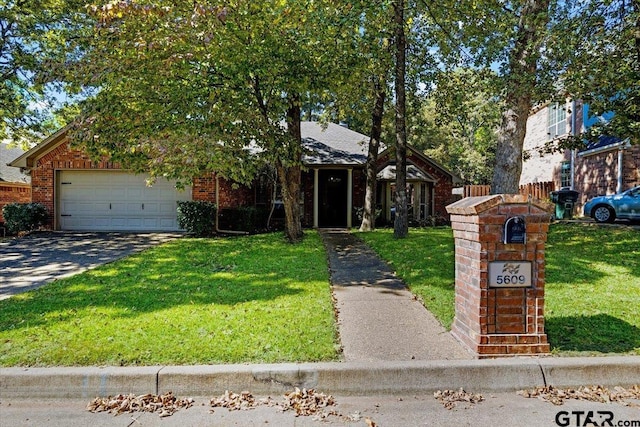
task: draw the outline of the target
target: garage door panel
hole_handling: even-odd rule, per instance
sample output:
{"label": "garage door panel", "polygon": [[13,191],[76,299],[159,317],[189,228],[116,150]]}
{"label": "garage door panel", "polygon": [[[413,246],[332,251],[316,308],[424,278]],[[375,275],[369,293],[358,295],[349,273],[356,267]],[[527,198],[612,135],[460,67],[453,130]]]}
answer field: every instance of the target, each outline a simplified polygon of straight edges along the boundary
{"label": "garage door panel", "polygon": [[152,187],[147,187],[145,177],[124,172],[108,171],[60,171],[60,182],[69,183],[58,186],[60,193],[58,198],[59,216],[59,227],[63,230],[85,231],[89,230],[104,231],[173,231],[178,230],[176,209],[178,200],[191,200],[190,187],[180,192],[176,189],[174,183],[160,178]]}

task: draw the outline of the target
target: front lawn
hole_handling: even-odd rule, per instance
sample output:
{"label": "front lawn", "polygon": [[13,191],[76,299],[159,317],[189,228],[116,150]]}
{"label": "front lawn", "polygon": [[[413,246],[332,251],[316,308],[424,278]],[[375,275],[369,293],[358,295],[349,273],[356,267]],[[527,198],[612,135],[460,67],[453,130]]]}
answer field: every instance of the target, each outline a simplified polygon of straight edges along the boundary
{"label": "front lawn", "polygon": [[[640,355],[640,232],[627,228],[602,227],[577,224],[551,224],[546,251],[546,330],[554,353],[566,354],[626,353]],[[397,273],[424,302],[445,327],[450,328],[454,314],[454,251],[452,233],[449,228],[430,228],[426,229],[411,229],[407,239],[393,240],[392,229],[358,234],[394,267]]]}
{"label": "front lawn", "polygon": [[226,239],[180,239],[71,278],[57,281],[41,288],[0,302],[0,366],[206,364],[251,362],[322,361],[338,359],[336,331],[324,248],[317,233],[308,231],[303,243],[295,245],[286,244],[281,233]]}

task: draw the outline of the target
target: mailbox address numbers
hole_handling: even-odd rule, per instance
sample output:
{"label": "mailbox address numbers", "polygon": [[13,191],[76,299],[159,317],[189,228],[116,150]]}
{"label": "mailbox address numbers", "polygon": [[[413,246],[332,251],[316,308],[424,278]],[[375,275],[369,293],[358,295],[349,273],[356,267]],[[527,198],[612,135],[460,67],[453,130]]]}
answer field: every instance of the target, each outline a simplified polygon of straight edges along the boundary
{"label": "mailbox address numbers", "polygon": [[530,287],[532,284],[531,275],[532,277],[532,266],[531,262],[511,261],[497,261],[489,263],[489,287]]}

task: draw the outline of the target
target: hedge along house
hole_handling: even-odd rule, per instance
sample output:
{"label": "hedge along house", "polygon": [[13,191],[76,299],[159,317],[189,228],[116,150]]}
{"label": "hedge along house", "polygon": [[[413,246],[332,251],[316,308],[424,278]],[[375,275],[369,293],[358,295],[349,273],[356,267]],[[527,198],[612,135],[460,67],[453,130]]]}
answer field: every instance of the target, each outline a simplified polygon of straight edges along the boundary
{"label": "hedge along house", "polygon": [[[213,174],[194,178],[192,185],[181,190],[177,189],[174,181],[159,178],[151,185],[146,184],[151,178],[143,174],[137,175],[106,159],[94,161],[85,153],[70,146],[65,127],[13,161],[10,165],[30,172],[32,186],[32,200],[44,204],[50,214],[48,227],[55,230],[88,231],[178,231],[176,201],[201,200],[217,203],[219,211],[243,207],[254,207],[268,210],[276,200],[272,200],[273,186],[265,177],[258,177],[251,186],[236,185]],[[304,227],[351,227],[356,219],[355,212],[363,207],[366,180],[364,170],[368,137],[335,124],[322,125],[315,122],[302,122],[305,171],[302,176],[300,202],[302,206],[302,221]],[[452,202],[451,193],[455,176],[417,152],[410,150],[408,169],[412,171],[409,181],[417,190],[413,192],[415,200],[429,202],[412,204],[417,215],[446,215],[445,206]],[[392,150],[387,150],[381,154],[379,162],[380,179],[378,204],[390,219],[392,185],[390,168],[394,163]],[[227,218],[227,227],[238,229],[228,222],[234,218]]]}

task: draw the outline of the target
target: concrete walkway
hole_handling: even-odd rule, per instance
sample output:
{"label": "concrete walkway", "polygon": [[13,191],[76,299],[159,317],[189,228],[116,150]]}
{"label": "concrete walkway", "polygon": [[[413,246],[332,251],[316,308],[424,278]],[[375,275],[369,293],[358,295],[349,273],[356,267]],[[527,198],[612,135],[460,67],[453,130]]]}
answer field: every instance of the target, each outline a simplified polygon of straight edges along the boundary
{"label": "concrete walkway", "polygon": [[346,361],[396,361],[469,359],[472,357],[413,295],[401,280],[397,278],[388,265],[384,262],[358,237],[344,229],[321,229],[320,234],[328,252],[332,288],[338,315],[339,332]]}

